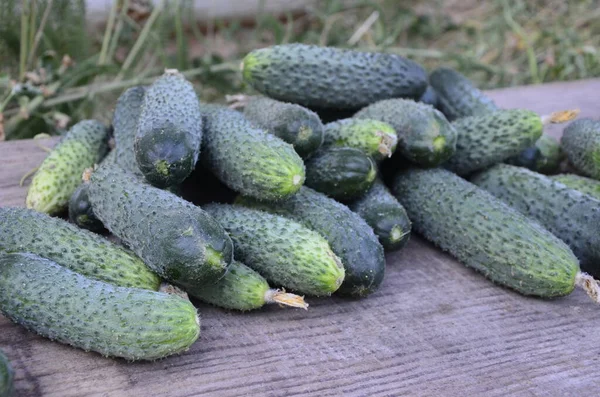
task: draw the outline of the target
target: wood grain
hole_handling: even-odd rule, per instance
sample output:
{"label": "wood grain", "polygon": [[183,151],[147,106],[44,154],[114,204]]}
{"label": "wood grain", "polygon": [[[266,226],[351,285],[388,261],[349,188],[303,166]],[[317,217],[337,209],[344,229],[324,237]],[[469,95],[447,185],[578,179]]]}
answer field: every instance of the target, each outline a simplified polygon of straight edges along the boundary
{"label": "wood grain", "polygon": [[[368,299],[357,301],[338,298],[310,299],[309,312],[271,307],[245,314],[231,313],[198,303],[202,318],[202,333],[199,341],[185,354],[150,363],[130,363],[84,352],[40,338],[0,317],[0,345],[16,367],[16,385],[19,396],[148,396],[152,395],[179,396],[205,395],[216,396],[399,396],[403,395],[488,396],[597,396],[600,383],[600,307],[593,305],[580,290],[565,298],[549,301],[523,297],[491,283],[417,237],[413,237],[406,250],[388,255],[387,275],[382,288]],[[600,116],[600,79],[577,82],[515,88],[489,92],[500,106],[529,108],[543,113],[574,107],[580,108],[583,116]],[[24,171],[34,167],[45,155],[28,141],[0,144],[0,205],[22,205],[26,190],[16,186]],[[550,126],[550,134],[558,136],[563,127]]]}

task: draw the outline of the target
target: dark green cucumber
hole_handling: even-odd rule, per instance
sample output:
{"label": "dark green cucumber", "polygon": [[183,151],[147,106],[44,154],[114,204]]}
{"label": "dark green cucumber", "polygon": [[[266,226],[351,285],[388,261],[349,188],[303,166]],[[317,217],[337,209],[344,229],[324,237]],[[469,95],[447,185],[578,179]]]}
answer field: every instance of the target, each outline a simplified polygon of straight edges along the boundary
{"label": "dark green cucumber", "polygon": [[446,161],[454,154],[457,136],[456,131],[440,112],[429,105],[403,99],[390,99],[375,103],[359,111],[354,117],[358,118],[379,120],[390,124],[396,131],[398,135],[398,151],[402,156],[419,165],[429,167],[435,166]]}
{"label": "dark green cucumber", "polygon": [[337,290],[344,279],[344,268],[340,260],[331,250],[326,240],[315,232],[290,219],[257,210],[234,205],[220,204],[210,204],[205,207],[206,211],[218,220],[228,232],[235,245],[236,257],[265,277],[269,281],[299,293],[318,296],[329,295]]}
{"label": "dark green cucumber", "polygon": [[146,87],[141,86],[137,86],[128,89],[120,95],[115,106],[112,123],[113,127],[113,133],[116,144],[114,151],[116,152],[116,161],[118,165],[128,171],[140,177],[144,177],[139,168],[135,155],[134,143],[136,134],[139,117],[142,109]]}
{"label": "dark green cucumber", "polygon": [[485,191],[449,171],[441,169],[420,170],[410,169],[397,175],[393,189],[394,194],[406,209],[413,225],[413,229],[469,267],[473,268],[494,282],[511,288],[523,294],[548,298],[568,295],[574,289],[579,271],[578,260],[567,245],[541,226]]}
{"label": "dark green cucumber", "polygon": [[101,166],[93,173],[90,184],[89,195],[96,215],[111,232],[118,237],[127,245],[153,270],[170,282],[194,286],[215,280],[223,276],[232,260],[233,250],[231,241],[221,226],[203,210],[171,193],[142,182],[132,174],[114,165]]}
{"label": "dark green cucumber", "polygon": [[391,156],[396,149],[397,142],[398,138],[396,132],[392,126],[386,123],[377,120],[349,118],[329,123],[324,126],[324,145],[329,146],[333,146],[352,147],[361,150],[375,160],[379,161]]}
{"label": "dark green cucumber", "polygon": [[243,60],[243,79],[264,95],[280,100],[308,106],[343,109],[347,108],[356,109],[383,99],[403,97],[419,98],[426,89],[427,77],[423,68],[415,62],[394,54],[374,53],[328,47],[299,44],[286,44],[251,51]]}
{"label": "dark green cucumber", "polygon": [[69,217],[70,221],[79,227],[94,232],[98,232],[103,230],[104,226],[100,220],[95,215],[88,196],[89,183],[82,183],[75,191],[70,198],[68,207],[69,211]]}
{"label": "dark green cucumber", "polygon": [[14,375],[12,367],[7,357],[0,350],[0,397],[11,397],[14,392],[13,381]]}
{"label": "dark green cucumber", "polygon": [[88,277],[125,287],[134,287],[155,290],[159,287],[160,279],[134,254],[89,231],[81,229],[65,221],[35,211],[22,208],[6,208],[0,208],[0,253],[21,252],[26,251],[52,260],[63,266]]}
{"label": "dark green cucumber", "polygon": [[293,145],[297,153],[302,157],[306,157],[320,147],[323,142],[323,125],[317,114],[299,105],[279,101],[267,97],[259,96],[250,96],[245,101],[244,114],[247,119],[258,127],[272,134]]}
{"label": "dark green cucumber", "polygon": [[557,172],[563,159],[563,154],[561,150],[560,145],[557,139],[551,136],[544,134],[539,138],[534,145],[522,151],[519,155],[509,158],[506,163],[527,168],[533,171],[545,174],[551,174]]}
{"label": "dark green cucumber", "polygon": [[358,149],[347,147],[331,147],[322,149],[306,160],[306,185],[331,197],[342,200],[346,200],[356,198],[364,194],[371,186],[377,174],[377,170],[375,162],[367,155]]}
{"label": "dark green cucumber", "polygon": [[193,305],[187,300],[174,295],[134,288],[120,287],[85,277],[51,261],[32,254],[13,253],[0,255],[0,311],[13,321],[32,331],[50,339],[89,351],[95,351],[105,356],[120,357],[130,360],[154,360],[187,350],[198,338],[200,331],[199,318]]}
{"label": "dark green cucumber", "polygon": [[596,199],[600,200],[600,181],[590,178],[573,174],[560,174],[549,177],[550,178],[563,184],[572,189],[577,190],[583,193],[591,196]]}
{"label": "dark green cucumber", "polygon": [[600,276],[600,235],[597,230],[600,223],[600,201],[590,196],[569,188],[565,185],[540,174],[521,167],[504,164],[499,164],[473,177],[472,182],[484,189],[525,215],[537,221],[548,230],[568,244],[579,260],[582,269],[596,277]]}
{"label": "dark green cucumber", "polygon": [[333,251],[341,260],[345,269],[345,279],[337,294],[358,297],[364,297],[378,289],[384,277],[385,265],[384,250],[370,226],[357,214],[344,205],[330,198],[307,187],[302,187],[297,194],[284,201],[273,203],[262,202],[245,197],[238,197],[237,201],[242,205],[263,210],[290,218],[321,234],[329,243]]}
{"label": "dark green cucumber", "polygon": [[255,127],[239,112],[226,108],[213,105],[202,105],[205,128],[203,142],[204,152],[202,158],[204,165],[232,190],[264,200],[278,200],[294,194],[304,184],[305,174],[304,163],[292,146],[275,136]]}
{"label": "dark green cucumber", "polygon": [[430,84],[437,94],[437,105],[450,121],[464,117],[478,115],[497,110],[498,108],[493,101],[482,92],[474,86],[470,80],[455,70],[448,68],[439,68],[432,72],[429,77]]}
{"label": "dark green cucumber", "polygon": [[92,167],[102,159],[108,150],[108,129],[99,122],[94,120],[84,120],[74,125],[41,164],[32,180],[26,200],[26,207],[41,212],[54,214],[66,209],[69,199],[82,180],[82,175],[85,169]]}
{"label": "dark green cucumber", "polygon": [[193,86],[181,74],[174,70],[167,70],[164,75],[158,78],[146,91],[138,121],[134,144],[135,155],[139,168],[149,182],[158,187],[167,187],[181,183],[193,170],[199,156],[202,137],[202,119],[199,108],[199,102]]}
{"label": "dark green cucumber", "polygon": [[464,117],[451,123],[457,131],[458,137],[455,153],[444,166],[459,175],[466,175],[504,161],[514,156],[535,143],[542,134],[543,126],[542,120],[539,115],[531,111],[522,109],[511,109],[507,110],[499,110],[477,116]]}
{"label": "dark green cucumber", "polygon": [[391,251],[398,250],[404,247],[410,238],[411,228],[411,223],[405,209],[391,193],[380,179],[376,179],[373,185],[364,196],[349,204],[349,208],[363,218],[372,229],[377,236],[380,242],[386,251]]}
{"label": "dark green cucumber", "polygon": [[561,141],[562,148],[571,164],[581,173],[595,179],[600,179],[600,121],[584,118],[570,123],[565,129]]}
{"label": "dark green cucumber", "polygon": [[421,102],[432,106],[437,108],[438,104],[438,96],[434,88],[430,85],[428,85],[425,91],[421,97],[419,98],[419,102]]}

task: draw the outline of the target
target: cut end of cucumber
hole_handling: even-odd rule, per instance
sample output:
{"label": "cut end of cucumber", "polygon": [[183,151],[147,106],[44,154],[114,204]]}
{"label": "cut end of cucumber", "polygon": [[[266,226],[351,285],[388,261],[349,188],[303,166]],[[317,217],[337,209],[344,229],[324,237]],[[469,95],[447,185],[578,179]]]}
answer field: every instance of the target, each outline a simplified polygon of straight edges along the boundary
{"label": "cut end of cucumber", "polygon": [[224,261],[222,253],[208,246],[206,248],[206,253],[205,262],[217,271],[224,271],[227,267],[227,263]]}
{"label": "cut end of cucumber", "polygon": [[276,303],[280,305],[301,308],[307,310],[309,305],[304,301],[304,297],[297,295],[285,292],[285,290],[269,289],[265,294],[265,303]]}
{"label": "cut end of cucumber", "polygon": [[158,174],[162,175],[166,177],[169,175],[169,165],[167,161],[165,160],[161,160],[156,163],[155,167]]}
{"label": "cut end of cucumber", "polygon": [[301,184],[303,180],[303,176],[299,174],[297,174],[293,176],[292,181],[293,185],[296,186],[300,185]]}
{"label": "cut end of cucumber", "polygon": [[308,140],[312,137],[313,133],[313,129],[307,126],[301,126],[298,131],[297,139],[300,141],[306,141]]}
{"label": "cut end of cucumber", "polygon": [[433,147],[436,152],[439,152],[445,149],[446,142],[446,138],[444,136],[440,135],[433,139]]}
{"label": "cut end of cucumber", "polygon": [[376,134],[381,140],[378,147],[378,152],[382,154],[383,156],[387,157],[391,157],[394,150],[397,144],[397,136],[394,134],[390,134],[383,131],[377,131]]}

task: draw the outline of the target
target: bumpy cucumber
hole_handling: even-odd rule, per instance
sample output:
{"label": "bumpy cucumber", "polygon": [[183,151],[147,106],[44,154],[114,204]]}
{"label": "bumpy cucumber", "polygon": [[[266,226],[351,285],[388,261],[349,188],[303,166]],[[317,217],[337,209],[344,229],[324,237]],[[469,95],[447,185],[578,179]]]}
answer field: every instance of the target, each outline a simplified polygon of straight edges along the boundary
{"label": "bumpy cucumber", "polygon": [[113,133],[116,144],[114,151],[116,152],[116,161],[119,166],[132,173],[140,177],[144,177],[136,161],[134,145],[138,122],[144,99],[146,88],[142,86],[137,86],[128,89],[121,94],[118,99],[114,110],[112,123],[113,127]]}
{"label": "bumpy cucumber", "polygon": [[457,136],[456,131],[440,112],[429,105],[404,99],[390,99],[375,103],[359,111],[354,117],[358,118],[379,120],[390,124],[396,131],[398,135],[398,150],[402,156],[419,165],[429,167],[438,165],[446,161],[454,154]]}
{"label": "bumpy cucumber", "polygon": [[596,179],[600,179],[600,121],[584,118],[573,122],[565,128],[561,141],[562,148],[571,164],[580,172],[585,175]]}
{"label": "bumpy cucumber", "polygon": [[205,151],[202,157],[203,163],[226,185],[233,190],[259,199],[270,200],[278,200],[294,194],[304,184],[305,174],[304,163],[292,146],[275,136],[255,127],[241,114],[233,110],[213,105],[203,105],[202,109],[205,123],[203,146]]}
{"label": "bumpy cucumber", "polygon": [[450,170],[460,175],[467,175],[473,172],[504,161],[518,154],[528,147],[533,145],[542,134],[543,126],[541,117],[532,111],[521,109],[511,109],[507,110],[501,110],[476,116],[464,117],[452,123],[457,132],[458,136],[456,151],[445,166]]}
{"label": "bumpy cucumber", "polygon": [[181,183],[193,170],[199,156],[202,137],[202,119],[199,107],[199,101],[192,85],[178,71],[168,70],[146,90],[137,126],[134,145],[137,164],[147,180],[154,185],[160,187],[167,187]]}
{"label": "bumpy cucumber", "polygon": [[88,196],[89,184],[87,183],[82,183],[75,191],[70,198],[68,207],[69,211],[69,220],[81,228],[89,230],[93,232],[98,232],[104,229],[104,225],[102,223],[95,215]]}
{"label": "bumpy cucumber", "polygon": [[570,294],[576,285],[579,266],[577,259],[567,245],[538,224],[475,185],[446,170],[438,169],[425,170],[411,169],[397,175],[393,189],[395,195],[404,206],[417,232],[455,257],[464,264],[480,272],[494,282],[511,288],[523,294],[549,298]]}
{"label": "bumpy cucumber", "polygon": [[101,161],[108,149],[108,129],[100,123],[94,120],[84,120],[74,125],[67,133],[59,144],[55,147],[41,164],[32,181],[26,200],[26,206],[37,211],[52,214],[59,212],[65,209],[72,194],[82,181],[82,175],[84,170]]}
{"label": "bumpy cucumber", "polygon": [[179,284],[184,283],[193,286],[218,279],[225,274],[227,268],[232,261],[233,249],[231,241],[221,226],[203,210],[171,193],[141,182],[132,174],[114,165],[101,166],[93,173],[90,184],[89,195],[96,215],[108,229],[132,249],[150,268],[169,281]]}
{"label": "bumpy cucumber", "polygon": [[545,174],[555,173],[559,169],[561,161],[563,160],[563,154],[561,150],[559,142],[554,137],[544,134],[539,138],[534,145],[522,151],[519,155],[509,158],[506,163],[527,168],[531,170]]}
{"label": "bumpy cucumber", "polygon": [[62,220],[35,211],[22,208],[0,208],[0,253],[27,251],[52,260],[63,266],[86,276],[120,286],[157,290],[160,283],[158,276],[148,269],[146,265],[134,254],[89,231],[83,230]]}
{"label": "bumpy cucumber", "polygon": [[330,198],[307,187],[302,187],[297,194],[284,201],[273,203],[262,202],[245,197],[238,197],[237,202],[243,205],[281,215],[299,222],[322,235],[329,243],[333,251],[341,260],[345,269],[345,279],[337,293],[359,298],[364,297],[378,289],[384,277],[385,265],[384,250],[370,226],[357,214],[344,205]]}
{"label": "bumpy cucumber", "polygon": [[174,295],[140,289],[120,287],[85,277],[51,261],[32,254],[13,253],[0,256],[0,309],[8,318],[30,330],[50,339],[89,351],[94,351],[106,356],[121,357],[130,360],[153,360],[187,350],[198,338],[200,331],[199,318],[193,305],[187,300]]}
{"label": "bumpy cucumber", "polygon": [[265,277],[269,281],[299,293],[318,296],[329,295],[337,290],[344,279],[344,268],[340,260],[331,250],[326,240],[315,232],[290,219],[257,210],[234,205],[220,204],[210,204],[205,207],[206,211],[217,219],[227,231],[234,242],[236,257]]}
{"label": "bumpy cucumber", "polygon": [[551,177],[550,178],[563,184],[572,189],[577,190],[583,193],[591,196],[596,199],[600,200],[600,182],[594,179],[581,176],[573,174],[559,174]]}
{"label": "bumpy cucumber", "polygon": [[396,149],[397,142],[398,138],[396,132],[392,126],[386,123],[377,120],[349,118],[326,124],[324,130],[324,145],[329,146],[335,146],[352,147],[361,150],[375,160],[379,161],[391,156]]}
{"label": "bumpy cucumber", "polygon": [[10,397],[14,394],[13,381],[14,375],[12,367],[7,357],[0,350],[0,397]]}
{"label": "bumpy cucumber", "polygon": [[434,88],[430,85],[428,85],[425,91],[421,97],[419,98],[419,102],[420,102],[436,107],[438,106],[438,96]]}

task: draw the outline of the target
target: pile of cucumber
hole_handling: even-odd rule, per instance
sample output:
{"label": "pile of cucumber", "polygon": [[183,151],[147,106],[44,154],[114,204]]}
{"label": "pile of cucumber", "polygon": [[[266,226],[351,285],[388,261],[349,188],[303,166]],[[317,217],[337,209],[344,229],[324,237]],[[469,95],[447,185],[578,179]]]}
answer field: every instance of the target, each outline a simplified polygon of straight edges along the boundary
{"label": "pile of cucumber", "polygon": [[[0,208],[0,310],[10,319],[46,337],[107,356],[151,360],[187,350],[200,335],[200,319],[190,298],[231,310],[249,311],[272,303],[307,309],[304,296],[340,295],[355,299],[375,293],[384,282],[385,253],[404,248],[413,230],[493,281],[523,294],[546,298],[564,296],[580,285],[598,302],[598,287],[591,275],[600,277],[600,240],[593,227],[600,222],[600,183],[587,177],[600,179],[600,122],[582,119],[568,125],[562,143],[542,133],[544,124],[562,117],[545,117],[524,109],[500,109],[460,73],[444,67],[429,74],[417,63],[396,55],[292,44],[254,50],[243,59],[242,77],[256,92],[248,96],[238,96],[233,106],[200,103],[194,87],[177,70],[168,70],[150,86],[127,89],[116,102],[112,126],[115,147],[106,156],[111,129],[91,119],[75,124],[40,167],[28,192],[27,208]],[[581,175],[556,175],[565,157]],[[68,208],[69,222],[56,217]],[[119,243],[105,239],[111,233]]]}

